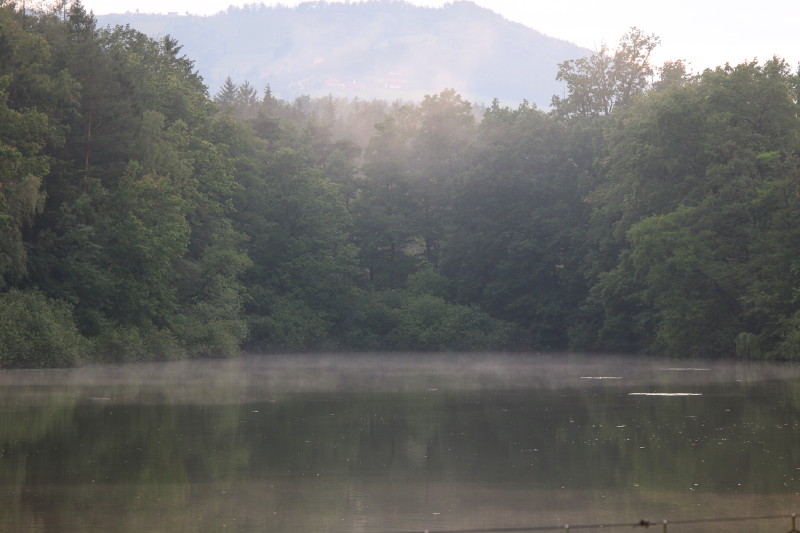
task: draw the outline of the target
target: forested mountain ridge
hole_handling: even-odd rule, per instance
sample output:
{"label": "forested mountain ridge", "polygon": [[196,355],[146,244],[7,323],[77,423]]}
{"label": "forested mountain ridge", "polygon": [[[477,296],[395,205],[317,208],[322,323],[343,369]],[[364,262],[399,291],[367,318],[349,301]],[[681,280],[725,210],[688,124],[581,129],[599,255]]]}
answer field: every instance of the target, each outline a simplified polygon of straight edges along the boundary
{"label": "forested mountain ridge", "polygon": [[438,8],[419,7],[400,1],[372,1],[352,3],[305,2],[296,7],[253,5],[231,8],[214,16],[162,15],[132,13],[98,16],[98,25],[128,25],[152,37],[158,38],[169,35],[181,42],[211,90],[216,92],[227,76],[238,82],[248,81],[260,89],[269,84],[277,98],[291,99],[304,94],[315,96],[335,95],[353,98],[415,101],[450,86],[473,102],[488,104],[495,98],[515,105],[525,99],[542,107],[549,106],[551,96],[560,89],[555,79],[559,62],[591,53],[587,50],[542,34],[470,2],[460,1]]}
{"label": "forested mountain ridge", "polygon": [[212,99],[193,62],[171,36],[155,39],[129,27],[100,28],[79,2],[38,13],[0,5],[0,366],[67,366],[88,362],[231,356],[241,351],[358,350],[579,350],[694,356],[800,358],[800,131],[798,74],[779,58],[688,74],[680,61],[656,67],[648,60],[659,39],[632,28],[615,48],[561,62],[556,76],[565,87],[548,112],[524,103],[513,108],[496,101],[483,112],[451,88],[410,103],[303,97],[288,101],[229,79]]}

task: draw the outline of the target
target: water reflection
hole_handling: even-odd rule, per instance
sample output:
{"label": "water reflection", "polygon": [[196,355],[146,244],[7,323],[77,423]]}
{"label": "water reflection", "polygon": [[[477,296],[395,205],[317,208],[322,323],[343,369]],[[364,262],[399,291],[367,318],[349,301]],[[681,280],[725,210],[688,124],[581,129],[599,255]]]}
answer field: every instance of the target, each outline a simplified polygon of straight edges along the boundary
{"label": "water reflection", "polygon": [[[639,521],[643,516],[651,519],[789,513],[800,508],[800,419],[800,379],[796,366],[748,363],[678,367],[670,362],[574,356],[425,356],[406,354],[400,357],[336,356],[251,357],[221,362],[209,361],[55,371],[8,371],[0,373],[0,531],[240,531],[245,532],[378,531]],[[775,524],[747,524],[742,530],[775,531]]]}

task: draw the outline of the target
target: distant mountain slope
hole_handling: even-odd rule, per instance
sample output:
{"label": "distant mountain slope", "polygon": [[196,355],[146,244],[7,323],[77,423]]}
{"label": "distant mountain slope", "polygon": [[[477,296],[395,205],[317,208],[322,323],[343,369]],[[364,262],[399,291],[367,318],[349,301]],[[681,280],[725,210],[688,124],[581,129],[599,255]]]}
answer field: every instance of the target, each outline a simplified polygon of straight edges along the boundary
{"label": "distant mountain slope", "polygon": [[542,34],[470,2],[456,2],[441,8],[418,7],[401,1],[379,0],[352,4],[340,3],[307,2],[295,8],[254,5],[229,10],[210,17],[127,13],[97,17],[99,26],[126,24],[153,37],[170,35],[184,45],[183,52],[193,60],[213,95],[229,75],[237,83],[248,81],[261,90],[269,83],[275,96],[290,99],[305,93],[314,96],[330,94],[361,98],[414,99],[452,87],[469,100],[489,104],[494,97],[513,105],[525,99],[542,107],[548,107],[552,95],[562,93],[562,88],[555,80],[558,62],[591,54],[589,50]]}

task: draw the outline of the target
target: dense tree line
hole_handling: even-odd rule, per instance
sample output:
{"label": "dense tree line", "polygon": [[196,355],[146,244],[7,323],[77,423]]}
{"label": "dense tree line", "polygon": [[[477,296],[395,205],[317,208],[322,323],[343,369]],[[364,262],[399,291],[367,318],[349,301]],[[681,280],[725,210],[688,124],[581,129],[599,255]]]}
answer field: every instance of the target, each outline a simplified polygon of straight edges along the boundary
{"label": "dense tree line", "polygon": [[615,49],[559,65],[566,91],[547,112],[524,103],[516,108],[475,106],[450,89],[415,103],[300,98],[288,103],[245,82],[228,81],[213,98],[176,41],[168,36],[155,40],[128,27],[101,28],[78,2],[34,14],[7,4],[0,11],[0,366],[70,365],[85,362],[224,356],[246,350],[428,350],[563,349],[745,357],[797,357],[800,335],[800,188],[798,78],[781,59],[721,67],[690,76],[680,61],[655,69],[648,60],[659,39],[632,28]]}

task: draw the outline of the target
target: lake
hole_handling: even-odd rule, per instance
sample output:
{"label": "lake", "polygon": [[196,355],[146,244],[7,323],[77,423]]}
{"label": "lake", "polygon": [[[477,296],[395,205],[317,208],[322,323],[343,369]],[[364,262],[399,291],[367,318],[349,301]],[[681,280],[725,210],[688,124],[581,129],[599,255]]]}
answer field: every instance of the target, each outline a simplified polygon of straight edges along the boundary
{"label": "lake", "polygon": [[[792,528],[788,514],[800,511],[800,366],[789,364],[681,360],[585,355],[342,354],[334,355],[248,356],[232,360],[178,362],[56,370],[0,370],[0,532],[332,532],[385,532],[636,523],[641,519],[673,522],[668,531],[744,531],[785,532]],[[737,522],[678,524],[681,520],[766,516],[779,518]],[[631,531],[629,526],[602,531]]]}

